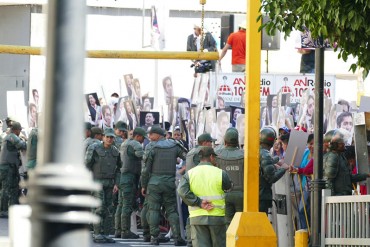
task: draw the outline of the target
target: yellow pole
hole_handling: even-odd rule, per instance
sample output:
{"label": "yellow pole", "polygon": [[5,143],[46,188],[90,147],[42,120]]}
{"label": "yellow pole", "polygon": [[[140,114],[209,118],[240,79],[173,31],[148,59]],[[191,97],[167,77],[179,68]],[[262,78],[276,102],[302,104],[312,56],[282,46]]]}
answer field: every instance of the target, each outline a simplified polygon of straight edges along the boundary
{"label": "yellow pole", "polygon": [[247,12],[248,16],[247,20],[246,65],[246,87],[245,100],[246,104],[245,115],[245,144],[244,148],[245,152],[244,167],[244,213],[236,213],[227,231],[227,246],[263,246],[270,247],[277,246],[277,240],[276,235],[265,213],[259,213],[259,136],[260,96],[260,73],[261,51],[261,33],[257,31],[261,23],[256,22],[261,4],[260,0],[247,0]]}
{"label": "yellow pole", "polygon": [[[135,51],[113,50],[91,50],[87,52],[87,58],[103,58],[126,59],[163,59],[186,60],[219,60],[219,52],[189,52],[167,51]],[[42,48],[38,47],[19,46],[7,45],[0,45],[0,54],[8,54],[31,55],[42,55]]]}

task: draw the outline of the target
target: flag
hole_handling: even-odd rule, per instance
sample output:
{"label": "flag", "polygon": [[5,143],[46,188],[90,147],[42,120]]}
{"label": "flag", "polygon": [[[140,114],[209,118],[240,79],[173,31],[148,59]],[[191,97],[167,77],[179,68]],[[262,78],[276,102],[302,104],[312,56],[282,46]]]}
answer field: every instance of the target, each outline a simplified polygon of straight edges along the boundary
{"label": "flag", "polygon": [[156,12],[155,6],[152,6],[151,11],[151,20],[152,32],[159,34],[160,34],[159,28],[158,26],[158,22]]}
{"label": "flag", "polygon": [[155,49],[155,50],[159,50],[160,48],[159,42],[160,36],[160,32],[158,24],[157,13],[156,15],[156,10],[155,6],[152,6],[151,11],[151,47]]}

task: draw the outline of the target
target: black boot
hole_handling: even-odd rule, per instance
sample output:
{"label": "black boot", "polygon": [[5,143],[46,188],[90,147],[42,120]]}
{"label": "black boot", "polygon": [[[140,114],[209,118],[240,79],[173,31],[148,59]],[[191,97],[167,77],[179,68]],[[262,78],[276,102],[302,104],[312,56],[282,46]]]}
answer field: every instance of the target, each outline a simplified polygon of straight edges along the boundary
{"label": "black boot", "polygon": [[159,241],[158,237],[152,237],[151,240],[151,245],[159,245]]}
{"label": "black boot", "polygon": [[185,240],[184,241],[181,237],[177,237],[179,238],[175,239],[174,244],[176,246],[186,246],[187,244]]}

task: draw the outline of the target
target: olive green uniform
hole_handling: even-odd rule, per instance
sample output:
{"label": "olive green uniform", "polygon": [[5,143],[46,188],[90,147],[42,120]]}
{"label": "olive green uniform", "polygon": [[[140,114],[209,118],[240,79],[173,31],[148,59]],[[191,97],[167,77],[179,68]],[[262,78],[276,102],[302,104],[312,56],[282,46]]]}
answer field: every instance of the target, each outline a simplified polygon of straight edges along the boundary
{"label": "olive green uniform", "polygon": [[107,222],[109,221],[113,221],[113,204],[112,206],[113,189],[114,185],[118,184],[120,175],[119,170],[121,167],[121,162],[119,152],[117,148],[113,145],[106,149],[102,143],[96,143],[89,146],[86,153],[85,158],[85,163],[87,167],[93,174],[94,180],[102,184],[102,190],[98,192],[93,193],[94,197],[100,199],[102,203],[99,207],[94,210],[95,214],[99,215],[101,218],[101,222],[94,225],[94,234],[96,235],[100,234],[104,235],[108,235],[110,231],[110,225],[113,225],[113,222]]}
{"label": "olive green uniform", "polygon": [[[116,222],[115,226],[116,232],[122,231],[122,236],[127,235],[127,238],[130,232],[131,220],[131,215],[133,211],[137,208],[136,203],[136,197],[141,170],[141,162],[144,152],[141,144],[137,141],[133,139],[127,139],[122,145],[120,151],[122,164],[120,180],[119,187],[119,202],[115,217],[116,218]],[[120,220],[117,218],[121,218],[121,225],[117,224]]]}
{"label": "olive green uniform", "polygon": [[[208,246],[222,247],[226,246],[226,226],[225,217],[213,216],[200,216],[196,217],[190,217],[190,224],[192,228],[192,234],[191,232],[193,246],[205,247]],[[190,190],[190,182],[189,175],[187,172],[182,178],[179,185],[178,193],[186,204],[189,206],[195,206],[200,207],[202,200],[197,196]],[[231,187],[231,181],[229,177],[225,171],[222,171],[222,190],[229,190]],[[208,165],[213,165],[209,162],[200,162],[197,166]],[[211,240],[216,240],[212,241],[212,245],[208,245]]]}
{"label": "olive green uniform", "polygon": [[244,151],[237,147],[225,146],[224,148],[219,150],[215,151],[217,155],[217,165],[228,174],[233,183],[233,187],[232,191],[226,193],[225,198],[225,213],[226,223],[230,224],[236,212],[243,212],[243,200],[244,178]]}
{"label": "olive green uniform", "polygon": [[343,152],[330,151],[324,155],[324,177],[327,181],[327,188],[331,189],[333,196],[348,195],[352,195],[352,188],[353,190],[352,184],[361,181],[366,180],[368,174],[352,174],[352,173],[349,167],[347,159],[345,157]]}
{"label": "olive green uniform", "polygon": [[176,176],[176,162],[178,157],[185,160],[186,154],[186,149],[177,141],[170,139],[167,140],[162,137],[158,141],[146,148],[144,159],[145,166],[144,166],[142,174],[142,187],[146,189],[148,208],[147,218],[150,226],[150,233],[154,238],[158,238],[159,234],[160,209],[161,205],[165,206],[167,218],[170,224],[175,242],[179,239],[181,239],[180,234],[179,216],[177,211],[176,188],[175,180]]}
{"label": "olive green uniform", "polygon": [[21,164],[21,161],[19,153],[20,150],[26,150],[26,142],[21,139],[15,134],[11,132],[5,136],[2,143],[2,149],[0,157],[0,179],[1,189],[0,212],[7,212],[10,205],[18,204],[19,192],[19,185],[20,178],[18,169]]}
{"label": "olive green uniform", "polygon": [[260,146],[260,165],[259,188],[259,211],[262,212],[268,213],[268,208],[272,208],[272,184],[279,180],[285,173],[287,171],[283,168],[276,169],[275,164],[280,160],[277,158],[273,158],[268,150]]}
{"label": "olive green uniform", "polygon": [[30,169],[34,169],[36,165],[37,157],[37,152],[38,134],[38,130],[39,129],[35,128],[33,129],[32,129],[29,135],[27,143],[27,168]]}

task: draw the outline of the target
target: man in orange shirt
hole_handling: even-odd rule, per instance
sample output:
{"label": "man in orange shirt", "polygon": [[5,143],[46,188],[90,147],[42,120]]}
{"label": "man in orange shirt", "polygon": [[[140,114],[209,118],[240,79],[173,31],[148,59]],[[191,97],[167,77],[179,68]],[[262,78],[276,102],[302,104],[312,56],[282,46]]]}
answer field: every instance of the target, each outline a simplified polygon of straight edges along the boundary
{"label": "man in orange shirt", "polygon": [[221,64],[221,60],[226,54],[229,48],[232,48],[232,72],[245,72],[246,54],[246,21],[243,21],[239,26],[239,31],[230,34],[224,47],[220,55],[219,63]]}

